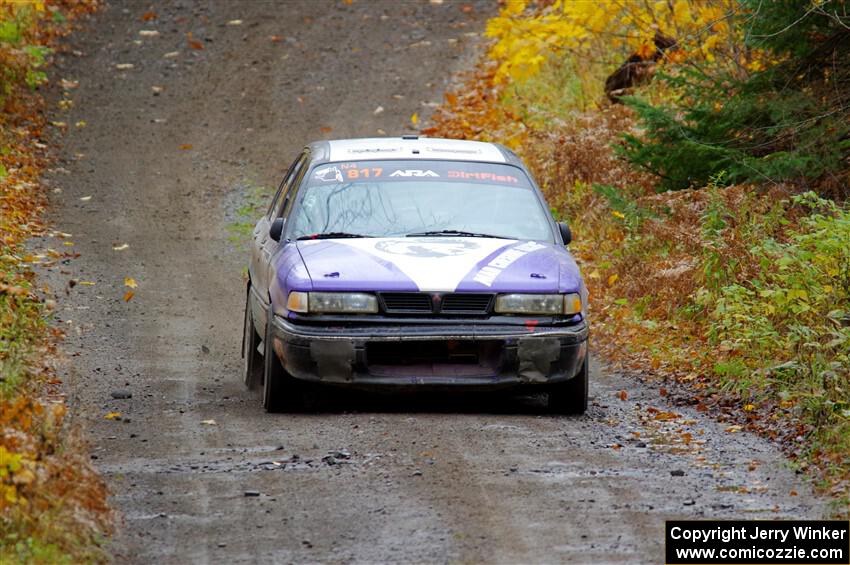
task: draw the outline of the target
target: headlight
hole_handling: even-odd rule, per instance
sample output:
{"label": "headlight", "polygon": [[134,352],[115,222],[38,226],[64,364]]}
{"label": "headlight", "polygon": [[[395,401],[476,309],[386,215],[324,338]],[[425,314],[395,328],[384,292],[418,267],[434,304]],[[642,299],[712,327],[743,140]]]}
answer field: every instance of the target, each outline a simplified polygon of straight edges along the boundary
{"label": "headlight", "polygon": [[309,312],[309,293],[305,292],[293,291],[289,293],[287,304],[287,309],[294,312],[305,313]]}
{"label": "headlight", "polygon": [[495,312],[505,314],[522,314],[553,315],[564,314],[571,315],[581,312],[581,299],[579,293],[564,294],[505,294],[497,296],[495,304]]}
{"label": "headlight", "polygon": [[572,315],[577,314],[582,312],[582,302],[580,294],[576,293],[570,293],[564,295],[564,314],[568,315]]}
{"label": "headlight", "polygon": [[377,313],[379,309],[375,295],[364,293],[318,292],[305,292],[294,291],[289,294],[287,308],[291,311],[303,313]]}

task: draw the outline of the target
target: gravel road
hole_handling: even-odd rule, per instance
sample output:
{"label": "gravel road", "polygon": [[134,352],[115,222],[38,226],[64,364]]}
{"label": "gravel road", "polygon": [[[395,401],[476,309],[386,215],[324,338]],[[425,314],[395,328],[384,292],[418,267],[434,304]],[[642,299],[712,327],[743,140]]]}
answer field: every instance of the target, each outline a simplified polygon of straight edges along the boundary
{"label": "gravel road", "polygon": [[[450,79],[470,59],[494,2],[296,1],[281,3],[172,0],[153,3],[112,3],[78,35],[52,76],[80,82],[69,94],[74,108],[55,117],[69,123],[60,160],[50,176],[54,228],[70,234],[80,257],[44,275],[58,299],[57,323],[69,331],[63,375],[74,418],[90,440],[92,457],[108,481],[120,524],[111,549],[117,562],[150,563],[331,562],[489,562],[662,563],[664,520],[675,518],[816,518],[825,508],[770,443],[745,433],[731,433],[701,413],[668,405],[658,389],[594,363],[591,368],[591,407],[584,418],[549,417],[541,398],[508,396],[407,397],[350,395],[308,415],[265,415],[258,397],[243,390],[239,372],[246,253],[227,228],[255,187],[275,186],[301,146],[312,139],[401,133],[410,126],[410,115],[427,116]],[[134,298],[125,303],[125,276],[137,280]]]}

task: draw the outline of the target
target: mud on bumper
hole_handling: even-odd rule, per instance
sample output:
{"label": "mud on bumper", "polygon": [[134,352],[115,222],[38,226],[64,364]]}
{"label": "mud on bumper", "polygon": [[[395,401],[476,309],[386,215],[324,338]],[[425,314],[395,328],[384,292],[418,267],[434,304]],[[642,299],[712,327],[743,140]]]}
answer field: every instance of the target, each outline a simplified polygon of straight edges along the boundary
{"label": "mud on bumper", "polygon": [[569,326],[527,328],[520,326],[466,325],[341,327],[303,326],[275,316],[272,320],[273,348],[288,373],[301,380],[366,387],[406,387],[496,388],[525,385],[542,385],[569,380],[578,374],[587,354],[588,329],[585,322]]}

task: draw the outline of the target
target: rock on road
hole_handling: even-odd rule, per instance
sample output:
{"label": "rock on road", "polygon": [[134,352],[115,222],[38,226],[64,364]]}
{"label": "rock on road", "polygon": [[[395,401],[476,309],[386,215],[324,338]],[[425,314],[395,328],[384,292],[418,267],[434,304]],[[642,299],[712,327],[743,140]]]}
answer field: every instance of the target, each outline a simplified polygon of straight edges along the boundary
{"label": "rock on road", "polygon": [[[700,413],[667,406],[656,388],[593,364],[590,409],[584,418],[549,417],[540,398],[481,395],[416,398],[349,395],[311,415],[268,415],[240,383],[244,249],[231,241],[228,222],[254,186],[275,186],[302,145],[313,139],[402,133],[414,112],[426,116],[455,71],[467,62],[495,2],[364,1],[218,2],[173,1],[112,3],[73,39],[72,52],[61,56],[53,77],[80,81],[64,121],[88,123],[65,134],[62,158],[51,178],[53,224],[71,235],[81,256],[44,277],[59,292],[73,278],[81,282],[60,295],[56,321],[68,330],[64,376],[74,419],[90,439],[92,456],[109,483],[120,524],[111,550],[117,561],[142,563],[333,562],[661,562],[665,518],[820,517],[825,507],[784,463],[775,446],[745,433],[732,434]],[[134,298],[123,301],[125,276],[137,280]],[[674,420],[656,419],[650,408],[678,413]]]}

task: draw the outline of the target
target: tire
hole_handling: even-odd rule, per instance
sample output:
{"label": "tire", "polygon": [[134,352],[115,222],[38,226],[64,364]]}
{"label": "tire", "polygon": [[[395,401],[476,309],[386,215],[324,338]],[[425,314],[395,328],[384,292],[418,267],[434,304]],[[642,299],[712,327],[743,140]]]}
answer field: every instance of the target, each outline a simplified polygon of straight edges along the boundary
{"label": "tire", "polygon": [[548,407],[550,412],[558,414],[573,415],[580,415],[585,413],[588,404],[589,372],[588,366],[589,356],[586,356],[579,373],[571,379],[567,381],[553,385],[549,391]]}
{"label": "tire", "polygon": [[258,350],[260,343],[260,338],[255,329],[253,321],[253,316],[250,303],[250,286],[246,302],[244,320],[242,357],[243,359],[243,382],[249,390],[254,390],[262,383],[264,367],[263,360],[263,356]]}
{"label": "tire", "polygon": [[273,340],[271,331],[273,314],[269,311],[269,318],[267,322],[264,343],[264,365],[263,380],[264,384],[263,399],[263,405],[267,412],[299,412],[303,410],[304,402],[304,384],[291,376],[286,372],[273,348]]}

